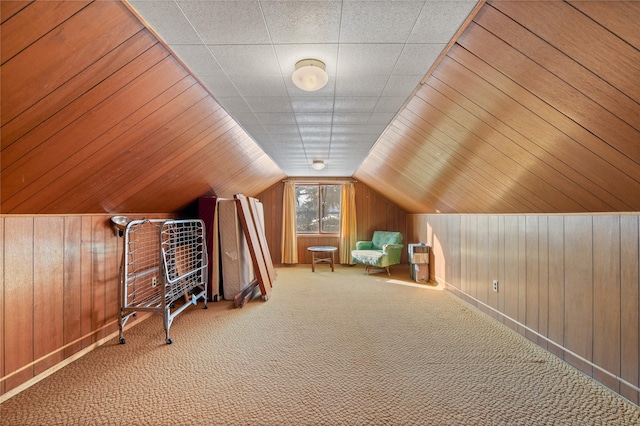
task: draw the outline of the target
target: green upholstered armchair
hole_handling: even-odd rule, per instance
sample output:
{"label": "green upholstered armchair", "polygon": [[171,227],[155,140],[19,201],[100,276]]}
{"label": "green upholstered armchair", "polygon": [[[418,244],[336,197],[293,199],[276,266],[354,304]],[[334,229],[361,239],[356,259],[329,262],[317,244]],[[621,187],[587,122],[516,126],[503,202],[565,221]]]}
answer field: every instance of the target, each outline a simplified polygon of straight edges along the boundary
{"label": "green upholstered armchair", "polygon": [[360,263],[365,265],[365,269],[368,275],[371,267],[384,268],[390,276],[389,266],[399,264],[403,246],[402,242],[403,238],[402,234],[398,232],[380,231],[374,231],[373,236],[371,241],[360,241],[356,242],[356,249],[352,251],[352,261],[355,263]]}

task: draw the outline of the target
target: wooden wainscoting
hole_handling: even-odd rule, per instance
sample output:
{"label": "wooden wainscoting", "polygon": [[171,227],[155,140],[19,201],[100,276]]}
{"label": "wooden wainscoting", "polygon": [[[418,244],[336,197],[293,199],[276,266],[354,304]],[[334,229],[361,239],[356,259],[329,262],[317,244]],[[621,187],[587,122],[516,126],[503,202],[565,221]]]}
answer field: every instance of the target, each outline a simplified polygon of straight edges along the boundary
{"label": "wooden wainscoting", "polygon": [[[124,240],[115,236],[110,223],[110,214],[55,216],[45,215],[27,216],[20,215],[0,216],[0,252],[4,261],[0,263],[0,371],[0,396],[20,386],[98,342],[117,330],[119,272]],[[131,218],[173,217],[171,215],[136,215]]]}
{"label": "wooden wainscoting", "polygon": [[[640,402],[637,388],[640,381],[639,268],[640,214],[587,214],[583,215],[408,215],[409,238],[432,244],[432,276],[462,298],[561,358],[636,404]],[[498,292],[493,291],[493,279],[499,280]]]}
{"label": "wooden wainscoting", "polygon": [[[340,263],[339,237],[334,235],[324,235],[315,234],[311,235],[301,235],[297,237],[298,249],[298,262],[304,264],[312,264],[312,253],[307,250],[308,247],[317,246],[331,246],[338,247],[337,251],[333,253],[335,263]],[[316,256],[319,258],[324,256],[325,254]]]}

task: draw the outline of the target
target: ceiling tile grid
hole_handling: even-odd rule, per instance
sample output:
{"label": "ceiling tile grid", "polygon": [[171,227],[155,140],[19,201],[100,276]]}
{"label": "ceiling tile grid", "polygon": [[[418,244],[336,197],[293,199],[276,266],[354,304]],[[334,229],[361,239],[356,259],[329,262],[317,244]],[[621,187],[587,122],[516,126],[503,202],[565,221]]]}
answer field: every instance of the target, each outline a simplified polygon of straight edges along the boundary
{"label": "ceiling tile grid", "polygon": [[[419,83],[475,5],[476,1],[255,1],[132,0],[131,4],[148,24],[211,92],[214,97],[288,176],[352,176],[378,138]],[[296,61],[312,57],[325,62],[329,83],[317,92],[305,92],[293,85],[291,77]],[[310,168],[313,160],[325,160],[326,168],[319,172]]]}

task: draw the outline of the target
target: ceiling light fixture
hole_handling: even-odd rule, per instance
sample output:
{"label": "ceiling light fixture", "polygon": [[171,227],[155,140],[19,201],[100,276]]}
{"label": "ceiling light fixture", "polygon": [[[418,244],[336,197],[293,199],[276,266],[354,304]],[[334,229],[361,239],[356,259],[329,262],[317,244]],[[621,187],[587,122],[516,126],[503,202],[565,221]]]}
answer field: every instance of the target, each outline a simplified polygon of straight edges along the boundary
{"label": "ceiling light fixture", "polygon": [[322,160],[313,160],[312,164],[312,168],[316,170],[320,170],[324,169],[325,165],[324,161]]}
{"label": "ceiling light fixture", "polygon": [[324,87],[328,81],[328,76],[325,70],[325,64],[321,61],[314,59],[305,59],[297,62],[295,66],[296,69],[292,75],[292,82],[299,88],[306,91],[317,91]]}

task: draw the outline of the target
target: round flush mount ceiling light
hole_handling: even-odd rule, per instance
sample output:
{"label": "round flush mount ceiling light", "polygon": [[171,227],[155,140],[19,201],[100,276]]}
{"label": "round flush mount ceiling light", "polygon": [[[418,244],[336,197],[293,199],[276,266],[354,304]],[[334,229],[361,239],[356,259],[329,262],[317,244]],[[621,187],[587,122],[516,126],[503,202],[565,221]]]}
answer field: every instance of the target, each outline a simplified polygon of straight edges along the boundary
{"label": "round flush mount ceiling light", "polygon": [[325,164],[323,160],[314,160],[312,164],[312,168],[316,170],[322,170],[325,166]]}
{"label": "round flush mount ceiling light", "polygon": [[292,75],[292,82],[299,88],[306,91],[317,91],[326,85],[328,81],[328,76],[325,70],[326,66],[323,62],[315,59],[303,59],[305,60],[298,61],[295,66],[296,69]]}

